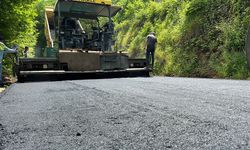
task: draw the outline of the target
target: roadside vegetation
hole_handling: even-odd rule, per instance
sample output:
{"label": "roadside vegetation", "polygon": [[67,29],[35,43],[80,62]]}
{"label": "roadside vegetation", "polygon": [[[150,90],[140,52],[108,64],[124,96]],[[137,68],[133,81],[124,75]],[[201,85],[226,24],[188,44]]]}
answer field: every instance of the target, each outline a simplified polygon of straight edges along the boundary
{"label": "roadside vegetation", "polygon": [[123,7],[123,11],[116,17],[115,21],[117,25],[116,28],[118,32],[117,43],[116,47],[123,50],[128,50],[131,56],[140,57],[144,57],[144,46],[145,38],[150,31],[156,32],[158,39],[158,43],[156,55],[156,74],[175,76],[219,77],[226,78],[245,79],[249,77],[249,72],[247,67],[245,47],[244,48],[247,29],[250,21],[250,2],[247,0],[160,0],[156,1],[148,0],[116,0],[117,4]]}
{"label": "roadside vegetation", "polygon": [[[4,39],[4,43],[10,48],[18,44],[19,56],[23,56],[24,47],[26,46],[30,47],[29,56],[34,56],[36,52],[35,50],[37,46],[44,46],[44,39],[40,37],[43,36],[43,31],[44,5],[54,3],[54,0],[17,0],[13,1],[9,0],[0,0],[0,36]],[[4,65],[3,72],[4,76],[8,76],[12,75],[12,71],[11,60],[10,56],[6,57],[3,63]]]}
{"label": "roadside vegetation", "polygon": [[[247,66],[245,50],[245,41],[247,29],[250,21],[250,4],[249,0],[154,0],[112,0],[117,5],[122,6],[122,11],[114,20],[117,32],[117,38],[116,49],[121,50],[128,51],[132,57],[144,57],[144,51],[145,38],[150,31],[156,32],[158,39],[155,74],[159,75],[197,77],[218,77],[223,78],[246,79],[250,76]],[[0,33],[4,38],[6,44],[10,47],[15,44],[19,45],[20,56],[25,46],[31,47],[31,55],[41,56],[40,51],[35,51],[37,46],[39,50],[45,46],[43,25],[44,21],[44,7],[47,5],[54,5],[55,0],[18,0],[14,1],[6,0],[0,0]],[[5,63],[5,74],[11,72],[8,60]]]}
{"label": "roadside vegetation", "polygon": [[[11,47],[17,44],[20,48],[18,49],[22,50],[27,45],[31,46],[29,47],[34,47],[36,43],[36,39],[38,34],[36,30],[36,15],[37,17],[36,8],[37,0],[17,0],[13,1],[7,0],[1,0],[0,3],[0,35],[4,38],[4,42],[7,46]],[[4,67],[4,71],[5,77],[7,74],[11,74],[12,71],[11,62],[10,58],[8,58],[3,61]],[[22,54],[21,52],[20,50],[20,54]]]}

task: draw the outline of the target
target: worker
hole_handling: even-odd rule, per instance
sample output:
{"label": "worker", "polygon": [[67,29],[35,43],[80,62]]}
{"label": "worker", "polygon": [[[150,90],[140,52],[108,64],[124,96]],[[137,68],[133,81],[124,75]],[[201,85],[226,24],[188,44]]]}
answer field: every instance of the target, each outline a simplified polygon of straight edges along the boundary
{"label": "worker", "polygon": [[104,44],[104,49],[102,50],[107,51],[111,51],[112,49],[112,42],[113,38],[112,40],[112,35],[114,35],[114,23],[111,19],[110,21],[106,23],[103,27],[104,33],[103,31],[104,40],[103,38]]}
{"label": "worker", "polygon": [[[146,48],[146,58],[147,68],[151,67],[150,66],[150,62],[152,66],[152,70],[153,69],[154,65],[154,57],[155,51],[157,40],[156,36],[154,32],[151,32],[147,37],[146,45],[145,50]],[[149,61],[151,60],[151,62]],[[150,58],[151,56],[151,59]]]}
{"label": "worker", "polygon": [[27,58],[28,56],[29,47],[26,46],[24,50],[24,57]]}
{"label": "worker", "polygon": [[61,24],[65,29],[76,29],[76,20],[70,17],[64,17]]}
{"label": "worker", "polygon": [[109,21],[111,22],[106,22],[103,27],[104,31],[107,32],[109,31],[110,32],[114,33],[114,25],[115,27],[113,20]]}

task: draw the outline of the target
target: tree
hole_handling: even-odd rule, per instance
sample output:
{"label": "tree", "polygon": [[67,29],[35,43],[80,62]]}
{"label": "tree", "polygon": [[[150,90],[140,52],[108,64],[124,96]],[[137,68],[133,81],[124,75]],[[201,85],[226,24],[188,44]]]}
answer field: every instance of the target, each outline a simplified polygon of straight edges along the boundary
{"label": "tree", "polygon": [[[2,37],[3,35],[4,43],[10,47],[14,45],[18,45],[19,46],[19,55],[22,55],[22,52],[20,52],[26,46],[32,47],[31,48],[31,52],[33,47],[36,45],[37,30],[36,29],[36,19],[37,13],[35,7],[37,4],[38,0],[17,0],[13,1],[9,0],[1,0],[0,3],[0,34]],[[4,74],[10,74],[11,72],[11,65],[10,67],[11,62],[10,59],[5,59],[3,63],[4,65]]]}
{"label": "tree", "polygon": [[38,0],[17,0],[13,1],[7,0],[1,0],[0,19],[0,33],[4,38],[4,40],[7,45],[11,45],[16,44],[20,46],[20,48],[25,48],[23,47],[28,46],[33,47],[36,43],[36,37],[37,35],[35,25],[36,27],[36,21],[35,19],[37,15],[36,10],[34,9],[36,5]]}

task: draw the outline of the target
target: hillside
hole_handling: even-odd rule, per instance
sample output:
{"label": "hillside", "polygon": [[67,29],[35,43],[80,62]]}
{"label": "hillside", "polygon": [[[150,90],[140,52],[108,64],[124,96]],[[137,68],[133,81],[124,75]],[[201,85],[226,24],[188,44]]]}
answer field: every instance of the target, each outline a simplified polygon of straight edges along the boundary
{"label": "hillside", "polygon": [[[198,77],[215,77],[226,78],[245,79],[250,76],[246,60],[245,43],[246,33],[250,20],[250,0],[154,0],[112,0],[117,5],[122,6],[122,10],[120,14],[115,17],[114,21],[116,25],[117,37],[116,49],[128,51],[132,57],[144,57],[144,51],[145,38],[149,32],[153,31],[157,33],[158,43],[156,53],[156,67],[154,73],[158,75]],[[35,45],[39,45],[40,48],[45,47],[44,34],[44,7],[47,5],[53,5],[56,0],[39,0],[31,1],[27,0],[11,2],[7,0],[2,0],[0,3],[1,7],[0,12],[0,35],[4,37],[4,42],[9,46],[16,44],[20,46],[19,50],[22,51],[25,45],[31,47],[31,53],[35,55]],[[5,73],[11,72],[8,59],[5,62]]]}
{"label": "hillside", "polygon": [[115,2],[123,7],[123,11],[115,20],[118,33],[116,48],[124,50],[128,50],[133,57],[144,57],[144,46],[145,38],[150,31],[156,32],[158,39],[158,43],[156,55],[157,61],[155,74],[160,74],[174,76],[187,76],[210,77],[232,78],[243,79],[249,77],[249,73],[247,65],[244,46],[245,44],[246,32],[250,19],[250,2],[247,0],[164,0],[160,1],[142,0],[116,0]]}

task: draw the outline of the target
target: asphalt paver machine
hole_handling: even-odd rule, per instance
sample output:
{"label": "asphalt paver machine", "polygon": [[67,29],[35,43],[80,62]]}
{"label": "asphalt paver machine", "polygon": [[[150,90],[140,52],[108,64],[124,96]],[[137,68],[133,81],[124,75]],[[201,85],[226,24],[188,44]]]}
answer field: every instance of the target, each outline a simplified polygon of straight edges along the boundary
{"label": "asphalt paver machine", "polygon": [[32,58],[20,58],[17,72],[18,79],[22,80],[32,75],[71,75],[75,74],[80,75],[93,73],[103,74],[107,73],[112,74],[118,73],[144,75],[148,75],[150,70],[145,69],[146,63],[146,59],[132,59],[125,53],[114,49],[115,37],[114,24],[112,19],[121,9],[121,7],[112,5],[110,0],[58,0],[55,5],[55,7],[46,7],[45,12],[45,33],[47,45],[42,57]]}

